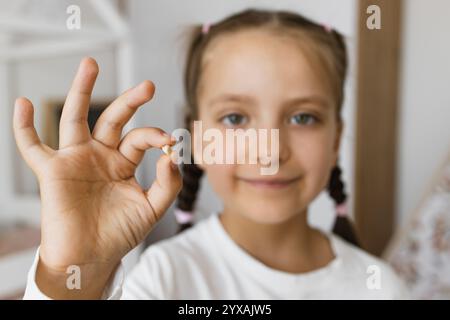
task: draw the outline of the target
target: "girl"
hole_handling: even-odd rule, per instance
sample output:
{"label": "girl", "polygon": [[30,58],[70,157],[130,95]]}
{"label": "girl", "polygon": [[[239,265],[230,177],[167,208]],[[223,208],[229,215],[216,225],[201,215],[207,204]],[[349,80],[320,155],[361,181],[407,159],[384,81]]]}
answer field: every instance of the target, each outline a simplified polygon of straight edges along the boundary
{"label": "girl", "polygon": [[[83,61],[68,95],[61,119],[60,149],[56,152],[41,143],[32,125],[32,104],[26,99],[17,99],[14,120],[15,135],[20,151],[39,179],[42,203],[42,241],[29,275],[25,298],[222,299],[393,299],[406,297],[404,287],[387,265],[351,244],[357,244],[345,214],[345,193],[337,160],[343,123],[340,117],[347,64],[344,40],[338,32],[314,23],[294,13],[248,10],[211,25],[200,26],[195,30],[188,54],[184,80],[187,101],[186,128],[192,129],[193,120],[200,120],[205,129],[215,128],[224,133],[226,129],[251,128],[279,129],[279,171],[273,176],[260,176],[259,165],[182,164],[183,184],[177,166],[171,166],[168,155],[162,155],[157,165],[157,178],[148,191],[143,191],[134,178],[134,172],[146,149],[174,143],[157,128],[135,128],[120,141],[121,130],[138,106],[151,99],[155,87],[148,81],[126,92],[101,115],[91,135],[85,121],[89,100],[98,70],[92,58]],[[184,232],[147,248],[133,272],[124,280],[120,259],[140,242],[163,214],[178,193],[176,216]],[[323,233],[307,225],[307,207],[326,186],[336,204],[338,215],[333,234]],[[200,179],[204,173],[223,203],[223,211],[212,215],[191,228],[195,201]],[[80,270],[81,282],[68,289],[66,270]],[[194,143],[194,160],[200,155]],[[192,139],[198,142],[200,138],[194,132]]]}

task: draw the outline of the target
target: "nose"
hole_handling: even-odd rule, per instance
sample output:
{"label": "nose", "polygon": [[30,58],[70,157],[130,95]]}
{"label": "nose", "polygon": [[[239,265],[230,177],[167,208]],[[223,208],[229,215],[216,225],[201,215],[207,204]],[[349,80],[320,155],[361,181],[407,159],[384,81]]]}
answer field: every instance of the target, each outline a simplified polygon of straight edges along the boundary
{"label": "nose", "polygon": [[264,160],[261,159],[261,155],[273,157],[272,153],[276,151],[278,158],[278,162],[280,166],[288,161],[291,155],[291,149],[289,137],[287,130],[283,126],[276,124],[272,124],[274,125],[260,127],[257,129],[265,129],[267,133],[266,135],[259,135],[259,139],[267,139],[267,141],[259,141],[259,145],[258,148],[261,149],[258,153],[258,163],[264,163]]}
{"label": "nose", "polygon": [[289,160],[291,153],[290,139],[287,131],[285,128],[281,127],[280,129],[279,127],[279,164],[281,165]]}

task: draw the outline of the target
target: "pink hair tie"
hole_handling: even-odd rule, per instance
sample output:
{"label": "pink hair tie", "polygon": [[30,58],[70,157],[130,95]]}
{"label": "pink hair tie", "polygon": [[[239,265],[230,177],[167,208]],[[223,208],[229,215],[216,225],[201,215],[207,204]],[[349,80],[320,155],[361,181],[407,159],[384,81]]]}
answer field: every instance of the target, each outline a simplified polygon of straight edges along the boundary
{"label": "pink hair tie", "polygon": [[194,216],[192,212],[193,211],[186,211],[176,208],[174,211],[175,216],[176,220],[179,224],[183,224],[192,223],[193,221]]}
{"label": "pink hair tie", "polygon": [[335,207],[336,213],[338,217],[346,217],[348,212],[348,207],[346,202],[340,204]]}
{"label": "pink hair tie", "polygon": [[322,23],[322,25],[326,32],[331,33],[333,29],[332,28],[329,24],[324,23],[323,25]]}
{"label": "pink hair tie", "polygon": [[202,34],[206,35],[209,31],[211,26],[209,23],[204,23],[202,26]]}

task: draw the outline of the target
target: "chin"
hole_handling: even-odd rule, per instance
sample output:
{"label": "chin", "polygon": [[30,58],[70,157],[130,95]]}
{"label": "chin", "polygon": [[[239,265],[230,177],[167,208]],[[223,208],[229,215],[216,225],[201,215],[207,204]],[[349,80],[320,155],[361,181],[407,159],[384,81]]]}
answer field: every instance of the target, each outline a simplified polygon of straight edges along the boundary
{"label": "chin", "polygon": [[283,223],[291,219],[298,214],[300,206],[295,207],[287,206],[285,202],[285,204],[274,203],[276,204],[270,204],[262,202],[258,204],[247,205],[245,209],[244,207],[241,212],[245,214],[246,218],[258,223],[265,224],[278,224]]}

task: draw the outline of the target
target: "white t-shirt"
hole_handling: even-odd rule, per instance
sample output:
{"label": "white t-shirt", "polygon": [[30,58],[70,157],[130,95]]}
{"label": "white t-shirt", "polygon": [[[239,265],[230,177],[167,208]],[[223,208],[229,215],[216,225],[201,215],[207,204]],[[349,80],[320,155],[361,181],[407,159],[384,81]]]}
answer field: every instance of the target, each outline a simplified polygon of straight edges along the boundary
{"label": "white t-shirt", "polygon": [[[295,274],[272,269],[251,256],[233,241],[222,226],[217,214],[213,214],[209,217],[199,222],[194,226],[178,235],[150,246],[141,256],[139,262],[124,280],[123,271],[120,266],[104,294],[104,298],[113,299],[293,299],[403,299],[410,298],[405,286],[386,263],[351,245],[335,235],[328,234],[335,257],[327,266],[305,273]],[[39,253],[37,252],[35,260],[28,274],[28,281],[24,299],[48,299],[39,289],[35,282],[35,274]]]}

